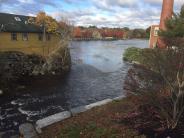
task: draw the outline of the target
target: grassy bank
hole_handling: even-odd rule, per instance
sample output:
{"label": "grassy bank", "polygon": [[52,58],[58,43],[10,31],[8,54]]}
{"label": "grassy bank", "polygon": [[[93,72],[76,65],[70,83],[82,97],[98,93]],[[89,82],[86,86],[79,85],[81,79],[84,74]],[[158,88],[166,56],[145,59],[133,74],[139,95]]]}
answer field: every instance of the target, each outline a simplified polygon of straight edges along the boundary
{"label": "grassy bank", "polygon": [[[142,65],[135,65],[148,70],[145,75],[145,70],[139,71],[136,67],[136,71],[129,69],[128,76],[125,82],[129,83],[128,88],[132,89],[126,89],[126,94],[127,98],[125,98],[119,101],[115,101],[104,106],[95,108],[91,110],[84,113],[79,114],[71,118],[59,123],[52,125],[48,127],[43,130],[42,138],[146,138],[163,138],[167,137],[178,138],[183,137],[184,127],[183,123],[184,121],[184,116],[183,111],[179,112],[181,116],[178,117],[178,122],[174,122],[173,117],[173,102],[177,103],[176,97],[174,97],[171,92],[175,92],[177,95],[177,91],[172,91],[163,76],[173,84],[173,86],[177,86],[175,81],[177,72],[178,65],[184,65],[178,63],[183,63],[183,51],[175,51],[172,49],[146,49],[130,48],[126,50],[124,56],[125,60],[130,61],[135,61],[140,63]],[[155,81],[160,85],[154,86],[158,89],[153,89],[153,87],[149,87],[154,85]],[[181,69],[183,72],[183,66],[179,66]],[[178,105],[176,103],[176,108],[180,109]],[[151,75],[154,77],[148,77]],[[183,104],[183,100],[182,102],[179,104]],[[156,75],[152,75],[153,73]]]}
{"label": "grassy bank", "polygon": [[141,55],[142,49],[134,47],[129,47],[131,48],[127,48],[124,53],[123,56],[123,60],[131,62],[133,61],[137,61],[137,62],[141,60]]}
{"label": "grassy bank", "polygon": [[129,98],[126,98],[120,101],[115,101],[111,103],[104,106],[95,108],[84,113],[82,113],[62,122],[55,124],[44,129],[41,138],[145,138],[146,136],[139,134],[137,130],[132,127],[128,126],[127,124],[122,121],[124,117],[129,116],[130,113],[134,111],[136,107],[132,101],[131,103]]}

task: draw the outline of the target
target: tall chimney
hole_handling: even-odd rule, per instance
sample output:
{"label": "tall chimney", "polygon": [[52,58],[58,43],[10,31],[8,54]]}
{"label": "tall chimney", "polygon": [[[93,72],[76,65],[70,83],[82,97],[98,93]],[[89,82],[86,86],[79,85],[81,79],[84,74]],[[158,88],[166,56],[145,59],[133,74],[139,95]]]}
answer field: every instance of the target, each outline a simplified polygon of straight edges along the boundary
{"label": "tall chimney", "polygon": [[165,30],[166,29],[165,25],[165,21],[170,18],[172,17],[173,13],[174,0],[163,0],[162,10],[160,22],[160,28],[161,30]]}

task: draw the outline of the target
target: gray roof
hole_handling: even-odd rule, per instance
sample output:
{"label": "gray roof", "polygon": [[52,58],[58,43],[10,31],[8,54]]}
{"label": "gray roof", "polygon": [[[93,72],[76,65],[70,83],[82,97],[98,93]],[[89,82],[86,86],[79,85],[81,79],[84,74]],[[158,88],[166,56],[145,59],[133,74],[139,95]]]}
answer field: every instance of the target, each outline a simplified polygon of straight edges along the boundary
{"label": "gray roof", "polygon": [[[11,14],[4,13],[0,13],[0,31],[5,32],[13,32],[28,33],[28,32],[31,33],[41,33],[42,31],[41,27],[39,27],[33,24],[28,23],[28,21],[30,17],[28,16],[19,15]],[[35,18],[34,16],[33,18]]]}

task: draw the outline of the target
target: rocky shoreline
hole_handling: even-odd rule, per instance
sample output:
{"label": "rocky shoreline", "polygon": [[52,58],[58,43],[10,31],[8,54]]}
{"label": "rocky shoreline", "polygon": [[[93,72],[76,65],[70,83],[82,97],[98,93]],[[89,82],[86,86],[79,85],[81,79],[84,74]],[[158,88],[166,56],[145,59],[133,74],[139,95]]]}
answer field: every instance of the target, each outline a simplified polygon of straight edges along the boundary
{"label": "rocky shoreline", "polygon": [[30,54],[30,55],[15,51],[4,52],[0,52],[0,96],[7,92],[12,88],[16,88],[19,87],[19,82],[33,77],[39,78],[40,77],[57,76],[65,74],[70,71],[71,63],[70,51],[69,50],[67,46],[63,47],[60,47],[48,57],[43,57],[38,55]]}

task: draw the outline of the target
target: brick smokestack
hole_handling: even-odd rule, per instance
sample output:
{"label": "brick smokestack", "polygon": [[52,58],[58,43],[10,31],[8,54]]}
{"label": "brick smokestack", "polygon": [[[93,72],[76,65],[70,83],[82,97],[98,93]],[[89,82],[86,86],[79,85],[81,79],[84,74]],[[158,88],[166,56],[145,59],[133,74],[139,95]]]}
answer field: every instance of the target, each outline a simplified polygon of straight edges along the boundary
{"label": "brick smokestack", "polygon": [[161,30],[165,30],[166,29],[165,25],[165,21],[170,18],[172,17],[173,13],[174,0],[163,0],[162,10],[160,22],[160,28]]}

